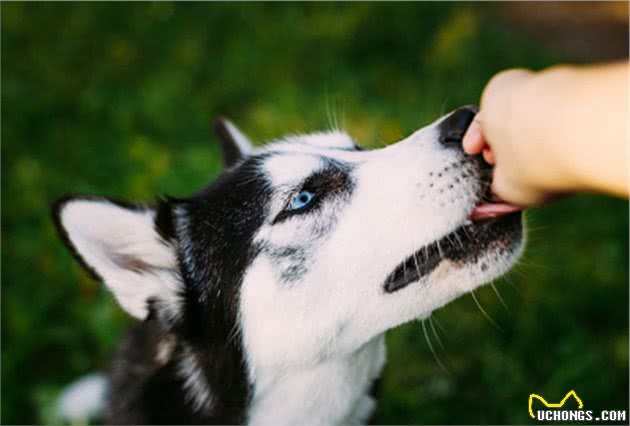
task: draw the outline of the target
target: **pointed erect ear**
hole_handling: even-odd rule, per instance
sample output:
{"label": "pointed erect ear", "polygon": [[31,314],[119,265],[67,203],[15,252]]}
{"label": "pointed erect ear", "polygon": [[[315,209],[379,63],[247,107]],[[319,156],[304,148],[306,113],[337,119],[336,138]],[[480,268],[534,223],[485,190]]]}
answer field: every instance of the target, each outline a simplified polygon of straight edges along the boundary
{"label": "pointed erect ear", "polygon": [[53,218],[63,239],[81,263],[91,272],[103,281],[122,307],[136,318],[145,319],[149,312],[149,303],[168,308],[168,315],[174,318],[179,311],[179,297],[182,287],[175,250],[168,239],[171,228],[163,224],[170,218],[170,213],[162,213],[163,209],[171,208],[167,205],[159,207],[161,213],[157,214],[155,209],[128,205],[102,198],[78,196],[60,198],[53,207]]}
{"label": "pointed erect ear", "polygon": [[214,131],[220,142],[224,160],[224,164],[227,168],[232,165],[242,158],[250,154],[253,149],[253,145],[249,139],[235,126],[228,120],[224,118],[218,118],[214,124]]}

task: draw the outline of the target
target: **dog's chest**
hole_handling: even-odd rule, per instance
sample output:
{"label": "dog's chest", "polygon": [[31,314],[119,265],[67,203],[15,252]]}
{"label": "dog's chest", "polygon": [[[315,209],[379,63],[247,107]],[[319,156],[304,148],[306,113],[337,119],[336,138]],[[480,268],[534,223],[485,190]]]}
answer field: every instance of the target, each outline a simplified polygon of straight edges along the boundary
{"label": "dog's chest", "polygon": [[373,382],[379,375],[384,365],[386,356],[384,336],[379,336],[352,354],[345,357],[331,360],[311,367],[288,371],[261,371],[257,376],[254,396],[248,412],[248,423],[254,425],[273,424],[277,425],[300,424],[360,424],[365,422],[373,410],[375,403],[368,393]]}

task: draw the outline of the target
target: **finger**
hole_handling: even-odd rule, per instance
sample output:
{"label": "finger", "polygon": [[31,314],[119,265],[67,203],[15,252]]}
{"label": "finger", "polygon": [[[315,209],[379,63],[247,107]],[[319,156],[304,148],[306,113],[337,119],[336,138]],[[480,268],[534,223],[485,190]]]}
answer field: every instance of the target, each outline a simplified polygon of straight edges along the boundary
{"label": "finger", "polygon": [[499,73],[492,77],[486,86],[482,94],[481,99],[480,106],[482,110],[487,107],[490,107],[493,111],[497,111],[497,108],[502,109],[508,106],[503,104],[508,98],[513,89],[533,75],[531,71],[524,69],[510,69]]}
{"label": "finger", "polygon": [[545,194],[530,189],[518,183],[513,182],[502,173],[501,169],[495,168],[493,175],[493,180],[491,186],[491,191],[502,200],[509,203],[522,207],[532,207],[542,204],[544,201]]}
{"label": "finger", "polygon": [[482,150],[482,154],[484,159],[488,164],[493,165],[495,164],[495,160],[492,151],[490,147],[486,145]]}
{"label": "finger", "polygon": [[482,134],[481,127],[478,121],[474,120],[470,125],[462,140],[463,148],[465,152],[471,155],[475,155],[480,153],[485,145],[485,141]]}
{"label": "finger", "polygon": [[498,169],[494,169],[493,178],[491,185],[491,192],[500,199],[505,202],[512,203],[519,205],[524,202],[523,201],[517,190],[516,190],[503,178],[502,174],[498,173]]}

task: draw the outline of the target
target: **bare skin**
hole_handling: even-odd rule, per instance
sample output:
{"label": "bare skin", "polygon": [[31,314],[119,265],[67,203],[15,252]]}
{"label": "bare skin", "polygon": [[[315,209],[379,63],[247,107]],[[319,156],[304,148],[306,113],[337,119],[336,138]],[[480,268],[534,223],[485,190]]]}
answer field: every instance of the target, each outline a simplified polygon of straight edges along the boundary
{"label": "bare skin", "polygon": [[502,200],[522,207],[537,206],[559,195],[576,192],[598,192],[628,198],[629,65],[624,63],[589,66],[557,66],[538,72],[516,69],[502,72],[494,76],[483,91],[480,104],[480,111],[463,139],[464,150],[469,154],[482,153],[487,162],[494,165],[492,189]]}

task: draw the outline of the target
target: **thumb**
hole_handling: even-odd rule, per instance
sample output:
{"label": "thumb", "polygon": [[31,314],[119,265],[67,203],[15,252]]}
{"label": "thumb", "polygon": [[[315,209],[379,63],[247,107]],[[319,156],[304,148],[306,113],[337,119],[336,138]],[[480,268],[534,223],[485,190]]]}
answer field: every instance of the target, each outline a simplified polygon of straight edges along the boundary
{"label": "thumb", "polygon": [[502,167],[496,166],[493,173],[493,180],[491,186],[491,191],[501,199],[512,204],[522,207],[532,207],[541,205],[548,199],[549,194],[539,190],[530,187],[516,179],[510,174],[505,172]]}

